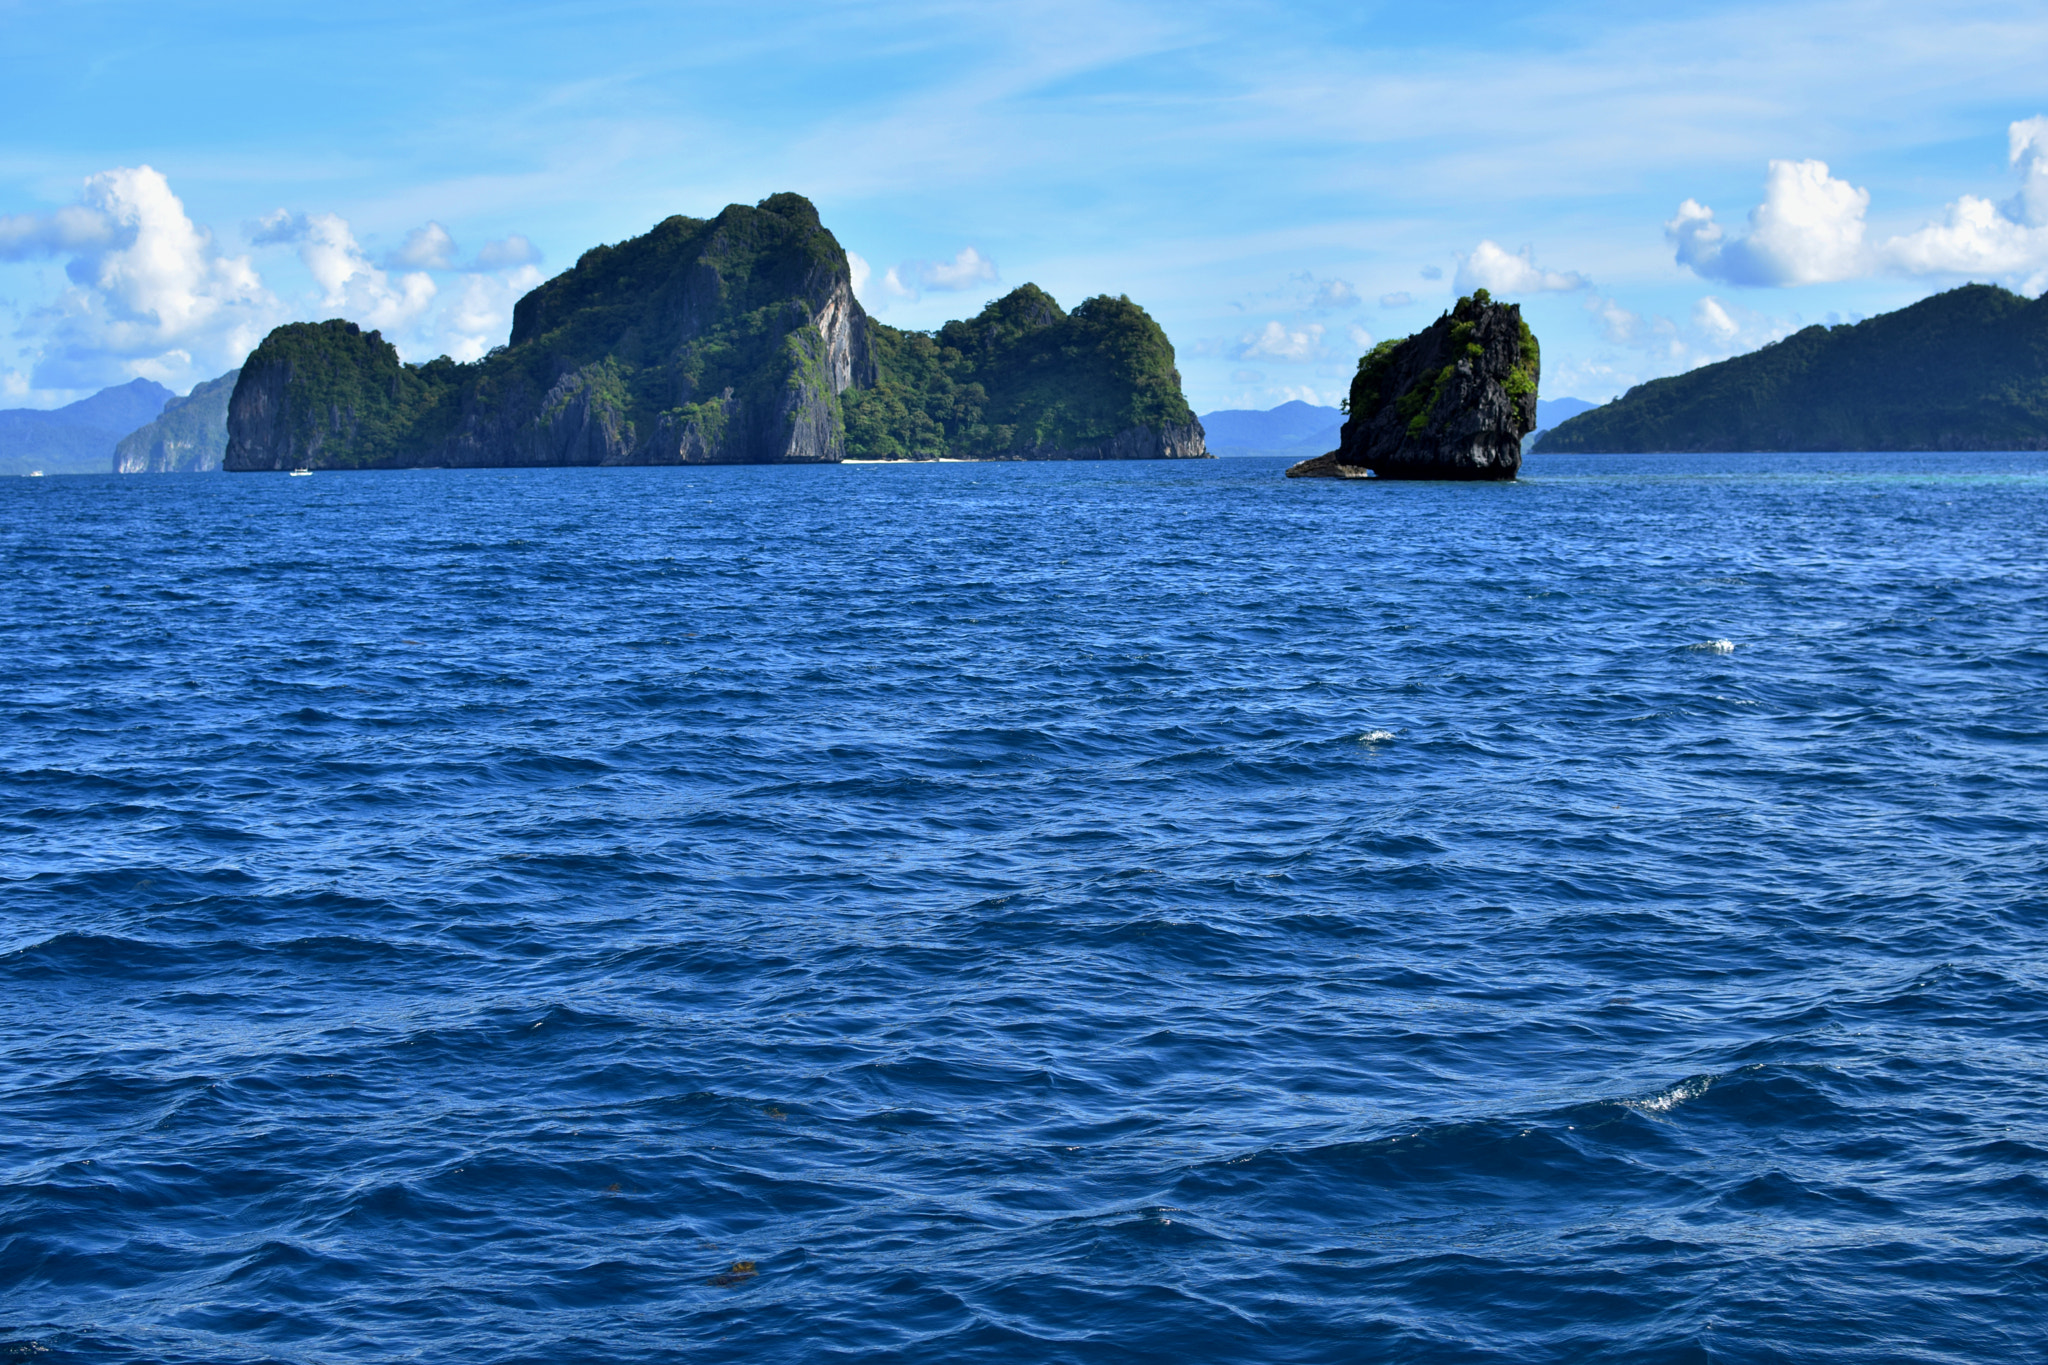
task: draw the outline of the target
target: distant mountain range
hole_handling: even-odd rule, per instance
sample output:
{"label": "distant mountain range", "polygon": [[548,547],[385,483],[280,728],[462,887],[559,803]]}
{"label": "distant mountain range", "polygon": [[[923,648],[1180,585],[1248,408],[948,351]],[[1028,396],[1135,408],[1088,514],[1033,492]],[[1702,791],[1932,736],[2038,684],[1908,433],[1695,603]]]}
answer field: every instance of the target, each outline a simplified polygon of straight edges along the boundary
{"label": "distant mountain range", "polygon": [[1296,399],[1267,410],[1220,410],[1200,416],[1209,453],[1220,456],[1273,455],[1308,457],[1335,449],[1344,414],[1337,408],[1317,406]]}
{"label": "distant mountain range", "polygon": [[1853,325],[1813,326],[1749,354],[1635,387],[1613,403],[1565,421],[1541,437],[1535,450],[1591,453],[2048,449],[2048,297],[2032,301],[1992,285],[1968,285]]}
{"label": "distant mountain range", "polygon": [[110,473],[116,444],[129,433],[154,420],[176,395],[169,389],[148,379],[138,379],[54,410],[20,409],[0,410],[0,475]]}
{"label": "distant mountain range", "polygon": [[[1338,408],[1317,406],[1296,399],[1267,410],[1220,410],[1200,416],[1210,453],[1220,456],[1281,456],[1298,459],[1310,458],[1336,449],[1344,415]],[[1598,405],[1579,398],[1539,399],[1537,406],[1538,427],[1529,439],[1539,438],[1544,430]]]}

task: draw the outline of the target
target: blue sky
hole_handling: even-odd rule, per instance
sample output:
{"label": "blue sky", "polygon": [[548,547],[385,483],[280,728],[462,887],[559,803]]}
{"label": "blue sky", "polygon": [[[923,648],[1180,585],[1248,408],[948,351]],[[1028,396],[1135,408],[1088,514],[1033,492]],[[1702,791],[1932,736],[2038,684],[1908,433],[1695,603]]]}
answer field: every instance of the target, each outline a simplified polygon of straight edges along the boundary
{"label": "blue sky", "polygon": [[276,322],[340,315],[384,328],[409,359],[476,354],[507,335],[513,298],[594,244],[788,188],[809,195],[857,263],[864,302],[891,324],[928,328],[1029,279],[1071,305],[1093,292],[1129,293],[1166,326],[1197,410],[1336,398],[1369,341],[1416,330],[1476,282],[1522,302],[1545,347],[1544,395],[1606,399],[1633,383],[1752,348],[1803,325],[1883,312],[1971,278],[2040,293],[2048,280],[2048,13],[2042,4],[1694,3],[1673,17],[1639,4],[922,3],[353,3],[312,14],[278,3],[0,3],[0,406],[50,406],[140,374],[180,389],[229,368]]}

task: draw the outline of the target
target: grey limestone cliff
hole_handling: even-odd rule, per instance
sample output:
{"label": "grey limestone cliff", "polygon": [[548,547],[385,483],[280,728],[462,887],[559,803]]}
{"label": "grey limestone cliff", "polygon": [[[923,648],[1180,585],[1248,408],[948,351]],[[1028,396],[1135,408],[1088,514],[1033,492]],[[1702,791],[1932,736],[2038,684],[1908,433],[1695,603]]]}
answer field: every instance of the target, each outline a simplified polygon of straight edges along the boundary
{"label": "grey limestone cliff", "polygon": [[121,474],[203,472],[220,470],[227,445],[227,411],[240,371],[232,370],[217,378],[198,385],[185,397],[171,399],[157,418],[118,441],[113,454],[113,472]]}

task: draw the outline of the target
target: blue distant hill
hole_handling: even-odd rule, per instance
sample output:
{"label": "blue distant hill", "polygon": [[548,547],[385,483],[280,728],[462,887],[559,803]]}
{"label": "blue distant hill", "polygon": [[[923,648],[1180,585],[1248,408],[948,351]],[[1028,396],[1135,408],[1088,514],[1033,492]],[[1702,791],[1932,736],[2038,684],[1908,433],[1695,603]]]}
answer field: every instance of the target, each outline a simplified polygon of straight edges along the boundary
{"label": "blue distant hill", "polygon": [[1208,451],[1217,456],[1278,455],[1305,457],[1336,449],[1338,430],[1344,418],[1338,408],[1316,406],[1296,399],[1268,410],[1222,410],[1201,415]]}
{"label": "blue distant hill", "polygon": [[1567,397],[1554,399],[1538,399],[1537,427],[1525,441],[1534,437],[1568,419],[1601,405],[1583,399]]}
{"label": "blue distant hill", "polygon": [[175,394],[166,387],[146,379],[137,379],[127,384],[108,388],[90,397],[54,410],[26,409],[0,410],[0,475],[83,473],[106,473],[111,470],[115,445],[124,436],[155,419]]}
{"label": "blue distant hill", "polygon": [[[1315,406],[1297,399],[1267,410],[1221,410],[1201,415],[1208,451],[1219,456],[1271,455],[1306,458],[1335,449],[1344,415],[1338,408]],[[1585,400],[1569,397],[1538,400],[1538,425],[1531,437],[1580,413],[1600,405]]]}

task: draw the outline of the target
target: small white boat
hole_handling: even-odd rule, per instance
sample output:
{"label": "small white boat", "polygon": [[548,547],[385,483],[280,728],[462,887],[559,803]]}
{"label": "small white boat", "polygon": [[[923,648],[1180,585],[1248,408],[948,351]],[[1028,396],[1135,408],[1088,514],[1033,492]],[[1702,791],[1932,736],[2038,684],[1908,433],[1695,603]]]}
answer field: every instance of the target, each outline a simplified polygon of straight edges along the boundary
{"label": "small white boat", "polygon": [[291,476],[295,477],[304,476],[309,476],[314,472],[309,469],[300,468],[290,471]]}
{"label": "small white boat", "polygon": [[44,477],[44,471],[38,470],[32,470],[28,476],[29,477]]}

